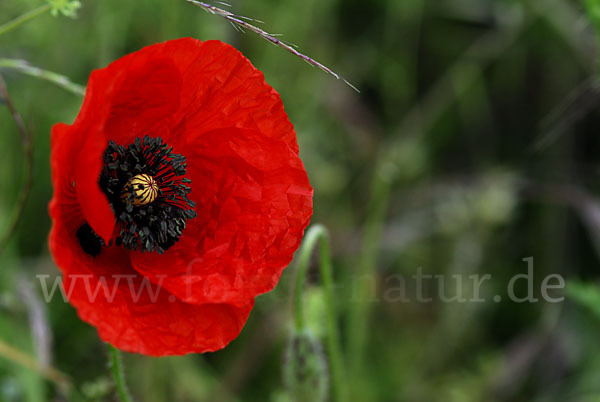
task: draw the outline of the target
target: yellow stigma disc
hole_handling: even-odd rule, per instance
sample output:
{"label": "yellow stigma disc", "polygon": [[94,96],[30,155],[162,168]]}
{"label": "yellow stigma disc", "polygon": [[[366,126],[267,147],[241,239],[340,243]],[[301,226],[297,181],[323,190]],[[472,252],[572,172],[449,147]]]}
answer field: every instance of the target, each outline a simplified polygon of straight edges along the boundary
{"label": "yellow stigma disc", "polygon": [[159,191],[159,187],[155,180],[150,175],[144,174],[139,174],[130,179],[123,189],[123,192],[120,198],[127,198],[131,193],[133,196],[132,204],[135,206],[139,206],[146,205],[154,201],[158,195]]}

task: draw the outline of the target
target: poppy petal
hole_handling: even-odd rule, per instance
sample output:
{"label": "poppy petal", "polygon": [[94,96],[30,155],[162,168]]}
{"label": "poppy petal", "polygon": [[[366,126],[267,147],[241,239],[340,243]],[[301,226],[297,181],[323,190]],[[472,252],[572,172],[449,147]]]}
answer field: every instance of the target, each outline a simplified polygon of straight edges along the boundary
{"label": "poppy petal", "polygon": [[296,153],[284,141],[266,137],[262,133],[252,130],[230,128],[215,130],[200,137],[188,150],[189,161],[188,170],[193,190],[189,197],[195,201],[197,217],[190,222],[179,242],[162,255],[138,252],[131,252],[131,260],[136,270],[155,282],[164,277],[162,285],[182,299],[194,303],[214,302],[241,303],[273,288],[299,245],[312,213],[312,190],[301,161]]}

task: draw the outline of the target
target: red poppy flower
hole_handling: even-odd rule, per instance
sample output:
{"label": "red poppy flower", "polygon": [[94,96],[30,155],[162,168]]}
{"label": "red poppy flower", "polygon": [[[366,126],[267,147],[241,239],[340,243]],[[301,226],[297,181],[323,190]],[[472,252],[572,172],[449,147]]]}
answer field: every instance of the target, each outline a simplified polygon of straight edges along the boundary
{"label": "red poppy flower", "polygon": [[271,290],[292,258],[312,214],[312,190],[298,152],[295,133],[277,93],[243,55],[225,43],[186,38],[153,45],[126,56],[91,74],[82,108],[73,125],[58,124],[53,127],[51,163],[54,195],[49,207],[53,225],[49,240],[51,252],[63,274],[63,285],[68,298],[82,319],[96,327],[102,339],[121,349],[155,356],[219,350],[239,334],[258,295]]}

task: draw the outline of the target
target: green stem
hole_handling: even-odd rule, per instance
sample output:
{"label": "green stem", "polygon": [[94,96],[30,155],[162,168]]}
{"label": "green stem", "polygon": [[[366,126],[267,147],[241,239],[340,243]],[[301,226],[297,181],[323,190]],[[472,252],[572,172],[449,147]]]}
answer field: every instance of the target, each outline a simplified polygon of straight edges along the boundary
{"label": "green stem", "polygon": [[0,58],[0,68],[4,68],[13,69],[21,73],[45,80],[53,83],[79,96],[83,96],[85,93],[85,87],[72,82],[65,76],[53,72],[29,65],[26,61],[15,59]]}
{"label": "green stem", "polygon": [[43,14],[51,9],[51,4],[46,4],[28,12],[0,26],[0,35],[4,34],[37,17]]}
{"label": "green stem", "polygon": [[333,400],[340,402],[347,400],[346,389],[344,385],[344,368],[336,316],[333,289],[333,273],[330,252],[329,236],[327,230],[322,224],[312,225],[306,234],[300,251],[295,287],[294,297],[295,325],[298,332],[304,330],[306,325],[304,313],[303,295],[310,259],[317,242],[319,242],[321,279],[324,288],[327,322],[327,340],[332,387]]}
{"label": "green stem", "polygon": [[111,371],[119,398],[123,402],[133,402],[133,400],[129,393],[125,380],[125,378],[120,350],[109,344],[108,345],[109,352],[110,358],[110,367]]}

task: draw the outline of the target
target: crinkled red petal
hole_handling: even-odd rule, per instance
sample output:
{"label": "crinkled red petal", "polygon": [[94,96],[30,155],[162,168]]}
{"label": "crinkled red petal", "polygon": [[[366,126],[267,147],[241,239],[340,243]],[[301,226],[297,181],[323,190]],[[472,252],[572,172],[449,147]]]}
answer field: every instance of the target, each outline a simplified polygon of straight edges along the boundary
{"label": "crinkled red petal", "polygon": [[131,252],[132,264],[140,272],[155,282],[162,280],[165,287],[182,299],[194,303],[215,302],[238,303],[270,290],[275,286],[283,270],[290,262],[312,214],[312,190],[302,163],[297,154],[282,140],[268,137],[255,130],[231,128],[216,130],[199,137],[188,148],[188,175],[192,181],[192,192],[189,197],[196,202],[197,217],[190,221],[180,241],[162,255],[138,252]]}

